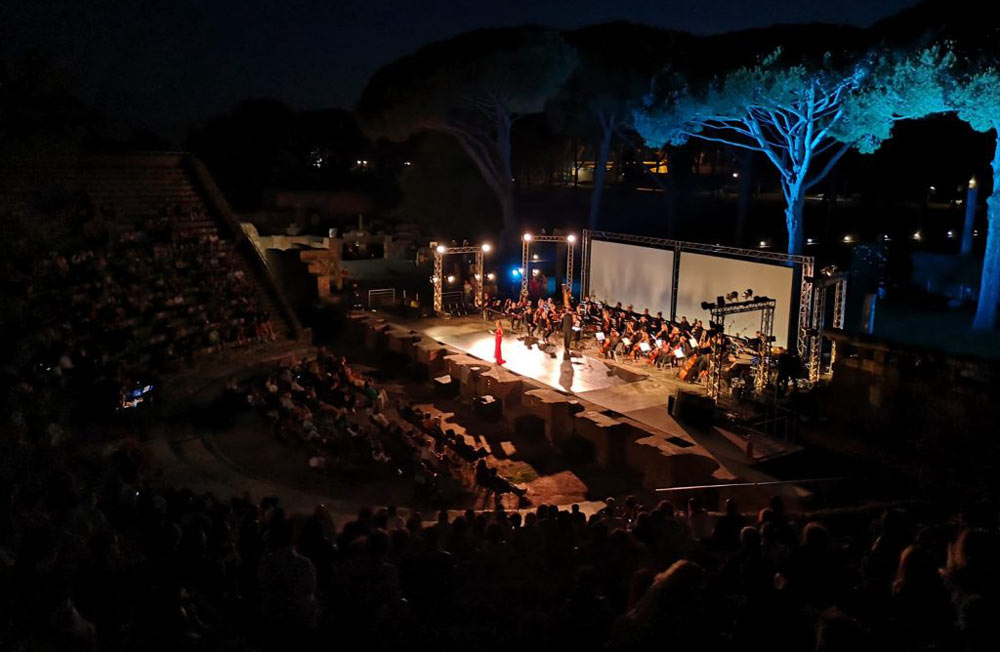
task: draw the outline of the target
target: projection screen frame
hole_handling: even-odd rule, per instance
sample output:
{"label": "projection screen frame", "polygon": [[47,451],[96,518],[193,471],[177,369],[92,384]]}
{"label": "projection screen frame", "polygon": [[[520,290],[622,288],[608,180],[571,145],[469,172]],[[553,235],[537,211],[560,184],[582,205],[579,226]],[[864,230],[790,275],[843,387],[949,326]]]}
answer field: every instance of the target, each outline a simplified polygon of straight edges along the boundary
{"label": "projection screen frame", "polygon": [[[810,346],[810,332],[812,321],[814,260],[812,256],[795,255],[785,253],[681,241],[669,239],[584,229],[581,252],[581,296],[588,296],[590,288],[590,251],[592,239],[672,249],[674,254],[674,265],[671,295],[671,319],[676,319],[676,306],[679,277],[679,266],[682,252],[705,253],[758,262],[766,261],[788,264],[799,267],[799,302],[796,333],[796,349],[799,355],[812,356],[814,347]],[[805,361],[807,368],[812,368],[814,362],[811,358]]]}

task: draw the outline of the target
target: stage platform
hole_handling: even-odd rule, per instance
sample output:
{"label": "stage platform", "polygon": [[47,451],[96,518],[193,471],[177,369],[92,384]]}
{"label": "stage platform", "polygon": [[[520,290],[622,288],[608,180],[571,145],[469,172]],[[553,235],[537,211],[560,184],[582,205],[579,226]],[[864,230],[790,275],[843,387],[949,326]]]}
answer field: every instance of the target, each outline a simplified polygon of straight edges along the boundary
{"label": "stage platform", "polygon": [[[661,431],[670,436],[695,443],[690,432],[668,413],[667,404],[669,397],[682,390],[705,395],[705,386],[678,380],[675,369],[660,369],[640,363],[604,361],[590,345],[575,349],[571,360],[564,360],[561,338],[551,337],[552,345],[544,350],[521,333],[506,334],[502,347],[506,370],[535,380],[561,392],[574,396],[607,411]],[[479,318],[469,318],[424,320],[414,327],[429,337],[492,364],[495,340],[488,323]]]}
{"label": "stage platform", "polygon": [[[645,374],[633,372],[607,363],[599,359],[575,352],[570,360],[564,359],[561,338],[552,337],[551,343],[540,346],[523,334],[506,334],[502,346],[505,368],[515,373],[532,378],[555,389],[571,394],[579,394],[616,387],[645,379]],[[494,363],[495,337],[488,329],[489,325],[481,320],[449,320],[445,323],[441,323],[421,329],[429,337],[490,363]]]}

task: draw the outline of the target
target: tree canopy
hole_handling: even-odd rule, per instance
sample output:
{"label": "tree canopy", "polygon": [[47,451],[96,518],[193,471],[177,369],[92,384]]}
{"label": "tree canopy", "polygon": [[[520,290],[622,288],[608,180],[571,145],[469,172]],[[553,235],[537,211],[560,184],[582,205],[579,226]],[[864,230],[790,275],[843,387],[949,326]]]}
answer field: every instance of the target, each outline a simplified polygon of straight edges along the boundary
{"label": "tree canopy", "polygon": [[456,139],[495,195],[500,205],[505,231],[514,228],[513,181],[511,163],[511,128],[518,115],[541,110],[545,101],[570,75],[575,64],[575,54],[558,31],[535,27],[519,27],[475,31],[422,48],[412,55],[378,70],[366,87],[358,104],[358,112],[364,127],[372,136],[401,140],[421,131],[432,131],[449,134]]}

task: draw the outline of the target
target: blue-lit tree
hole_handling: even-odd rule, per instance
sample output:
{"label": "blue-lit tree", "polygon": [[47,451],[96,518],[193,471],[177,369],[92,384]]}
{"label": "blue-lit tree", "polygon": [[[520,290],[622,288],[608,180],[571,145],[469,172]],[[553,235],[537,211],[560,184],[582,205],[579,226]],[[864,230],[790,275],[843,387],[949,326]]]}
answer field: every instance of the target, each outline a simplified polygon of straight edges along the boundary
{"label": "blue-lit tree", "polygon": [[998,304],[1000,300],[1000,69],[988,66],[981,71],[957,80],[952,90],[950,99],[959,117],[970,125],[974,130],[985,133],[992,131],[998,139],[992,159],[992,191],[987,200],[987,231],[986,246],[977,307],[973,323],[975,329],[995,329]]}
{"label": "blue-lit tree", "polygon": [[802,220],[806,191],[823,179],[851,145],[834,138],[833,130],[843,118],[844,100],[863,83],[867,69],[859,65],[852,66],[844,73],[827,67],[811,68],[801,65],[784,65],[779,50],[751,67],[739,68],[695,91],[688,85],[668,94],[664,101],[651,104],[635,114],[635,128],[650,145],[658,146],[667,143],[679,146],[692,137],[721,143],[762,153],[778,170],[786,206],[785,213],[789,253],[800,254],[804,243]]}
{"label": "blue-lit tree", "polygon": [[649,144],[681,144],[694,137],[763,153],[778,171],[784,200],[789,253],[800,254],[804,245],[803,214],[806,192],[824,179],[843,155],[853,146],[864,152],[874,151],[899,119],[921,117],[945,108],[938,70],[950,63],[949,55],[932,49],[913,57],[867,56],[849,65],[835,66],[828,54],[819,65],[785,64],[779,50],[754,66],[739,68],[696,90],[686,83],[658,100],[650,98],[646,106],[635,114],[635,127]]}

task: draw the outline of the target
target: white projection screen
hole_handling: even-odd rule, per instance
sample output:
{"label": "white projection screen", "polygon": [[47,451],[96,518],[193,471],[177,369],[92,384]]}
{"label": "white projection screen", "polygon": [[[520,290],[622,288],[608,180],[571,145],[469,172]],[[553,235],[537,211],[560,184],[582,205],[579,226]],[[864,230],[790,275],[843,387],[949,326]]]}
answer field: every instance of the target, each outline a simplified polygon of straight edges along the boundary
{"label": "white projection screen", "polygon": [[[717,296],[724,296],[733,291],[753,290],[756,296],[766,296],[776,300],[773,333],[777,345],[788,347],[790,330],[789,326],[793,295],[793,268],[782,265],[683,252],[680,261],[676,311],[677,320],[686,315],[692,323],[696,319],[700,319],[707,325],[711,314],[700,307],[703,301],[715,302]],[[761,312],[756,311],[726,316],[726,332],[733,335],[751,338],[760,327]]]}
{"label": "white projection screen", "polygon": [[597,240],[591,240],[590,246],[589,271],[589,297],[613,304],[620,301],[624,307],[631,303],[637,313],[648,307],[652,315],[661,310],[665,316],[670,316],[674,253],[670,250]]}

